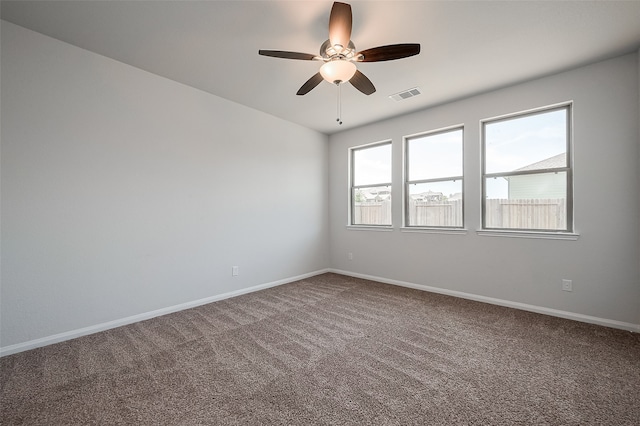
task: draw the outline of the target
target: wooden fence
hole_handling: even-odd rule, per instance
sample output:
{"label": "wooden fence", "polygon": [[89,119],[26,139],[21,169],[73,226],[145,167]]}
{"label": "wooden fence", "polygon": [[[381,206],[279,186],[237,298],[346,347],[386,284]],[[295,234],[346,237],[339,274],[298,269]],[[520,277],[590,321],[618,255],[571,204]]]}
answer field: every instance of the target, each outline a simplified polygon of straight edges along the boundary
{"label": "wooden fence", "polygon": [[503,199],[487,199],[485,204],[486,220],[486,228],[493,228],[533,229],[556,230],[566,229],[566,199],[517,199],[513,200]]}
{"label": "wooden fence", "polygon": [[355,205],[353,221],[354,224],[371,225],[392,225],[391,210],[391,200],[384,200],[386,201],[364,202],[356,202]]}
{"label": "wooden fence", "polygon": [[426,226],[449,227],[461,227],[463,224],[463,219],[462,200],[458,200],[438,202],[416,201],[410,199],[409,206],[408,226]]}
{"label": "wooden fence", "polygon": [[[486,228],[529,229],[558,230],[566,229],[566,199],[518,199],[514,200],[502,199],[487,199],[485,203],[486,223]],[[458,200],[441,202],[437,203],[411,200],[409,204],[409,226],[427,226],[458,227],[463,225],[462,201]],[[391,225],[391,200],[377,202],[361,202],[355,204],[354,217],[354,224]]]}

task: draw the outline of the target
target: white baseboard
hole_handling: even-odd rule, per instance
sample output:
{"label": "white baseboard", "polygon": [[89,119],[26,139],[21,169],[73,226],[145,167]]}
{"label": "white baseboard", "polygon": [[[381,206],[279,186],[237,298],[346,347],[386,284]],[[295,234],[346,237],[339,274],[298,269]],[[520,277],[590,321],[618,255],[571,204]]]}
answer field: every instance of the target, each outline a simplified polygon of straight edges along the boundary
{"label": "white baseboard", "polygon": [[442,294],[477,301],[507,307],[538,313],[572,320],[614,328],[635,332],[640,332],[640,324],[629,323],[570,312],[505,300],[468,293],[401,281],[336,269],[329,269],[329,272],[395,285],[419,290]]}
{"label": "white baseboard", "polygon": [[285,284],[329,272],[329,269],[323,269],[305,274],[234,291],[221,294],[156,310],[78,329],[0,348],[0,357],[17,353],[95,333],[164,315],[176,312],[241,295]]}
{"label": "white baseboard", "polygon": [[635,332],[640,332],[640,324],[635,324],[559,310],[462,292],[423,285],[336,269],[327,268],[301,275],[250,287],[168,307],[95,325],[0,348],[0,357],[17,353],[95,333],[195,307],[221,300],[285,284],[329,272],[425,291],[457,297],[507,307],[588,323]]}

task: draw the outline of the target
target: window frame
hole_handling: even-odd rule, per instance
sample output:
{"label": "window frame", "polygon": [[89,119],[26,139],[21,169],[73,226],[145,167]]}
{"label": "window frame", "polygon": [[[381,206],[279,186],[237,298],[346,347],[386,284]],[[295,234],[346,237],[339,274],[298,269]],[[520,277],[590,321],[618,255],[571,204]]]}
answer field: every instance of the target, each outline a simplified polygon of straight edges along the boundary
{"label": "window frame", "polygon": [[391,180],[393,180],[393,145],[390,139],[349,148],[349,219],[348,226],[350,227],[383,229],[386,228],[392,228],[393,224],[393,208],[391,208],[391,224],[355,224],[355,191],[360,188],[387,187],[389,188],[390,194],[391,206],[393,206],[393,194],[392,181],[379,184],[373,184],[355,185],[355,152],[362,150],[374,148],[385,145],[389,145],[391,150],[390,166],[391,176]]}
{"label": "window frame", "polygon": [[[405,136],[403,138],[403,155],[404,165],[403,169],[404,177],[404,183],[403,194],[404,198],[403,207],[403,227],[407,230],[457,230],[465,230],[465,201],[464,178],[464,151],[465,131],[464,124],[458,124],[437,129]],[[461,188],[462,200],[462,224],[458,226],[415,225],[410,225],[409,216],[410,213],[408,204],[410,200],[410,195],[409,191],[410,185],[416,184],[452,181],[458,180],[462,182]],[[450,176],[439,178],[409,180],[409,159],[410,151],[409,147],[411,139],[421,138],[431,136],[457,131],[462,131],[461,158],[461,164],[462,176]]]}
{"label": "window frame", "polygon": [[[496,117],[480,120],[481,150],[481,231],[501,233],[516,233],[533,235],[538,234],[562,234],[573,235],[575,227],[574,221],[573,178],[573,141],[573,101],[566,102],[508,114]],[[566,120],[566,162],[564,167],[531,170],[490,173],[486,173],[486,130],[487,124],[497,123],[561,110],[565,110]],[[487,197],[486,192],[486,182],[488,178],[533,175],[539,175],[560,172],[566,173],[566,229],[508,228],[487,227],[486,204]]]}

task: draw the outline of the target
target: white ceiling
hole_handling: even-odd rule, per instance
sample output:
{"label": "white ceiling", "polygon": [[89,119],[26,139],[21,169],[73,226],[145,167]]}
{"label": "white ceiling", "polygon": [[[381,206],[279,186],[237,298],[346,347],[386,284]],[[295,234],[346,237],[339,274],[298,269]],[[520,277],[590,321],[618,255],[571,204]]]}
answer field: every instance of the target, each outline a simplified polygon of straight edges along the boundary
{"label": "white ceiling", "polygon": [[[295,95],[298,88],[319,69],[321,62],[288,60],[258,56],[258,49],[286,50],[317,54],[320,46],[328,37],[328,22],[332,1],[88,1],[1,1],[2,19],[159,75],[328,134],[461,98],[637,50],[640,46],[640,1],[510,1],[352,1],[353,19],[352,39],[358,50],[395,43],[421,43],[421,55],[396,61],[358,64],[359,69],[369,77],[378,91],[366,97],[348,84],[342,88],[343,126],[336,124],[337,88],[325,81],[304,97]],[[388,99],[389,95],[418,86],[422,95],[399,102]]]}

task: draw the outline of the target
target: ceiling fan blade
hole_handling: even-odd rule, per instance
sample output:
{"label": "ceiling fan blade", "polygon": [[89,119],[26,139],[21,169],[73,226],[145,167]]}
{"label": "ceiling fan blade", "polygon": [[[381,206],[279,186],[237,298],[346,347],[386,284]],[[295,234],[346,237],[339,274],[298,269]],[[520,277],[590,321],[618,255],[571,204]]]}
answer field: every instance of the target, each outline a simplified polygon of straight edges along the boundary
{"label": "ceiling fan blade", "polygon": [[311,91],[314,88],[321,82],[323,81],[323,76],[319,72],[314,75],[306,82],[303,84],[296,94],[299,95],[304,95]]}
{"label": "ceiling fan blade", "polygon": [[376,47],[359,52],[356,55],[358,62],[374,62],[394,60],[408,57],[416,55],[420,53],[420,44],[411,43],[409,44],[399,44]]}
{"label": "ceiling fan blade", "polygon": [[376,91],[376,89],[372,83],[363,73],[357,70],[353,77],[349,80],[352,85],[357,89],[366,95],[370,95]]}
{"label": "ceiling fan blade", "polygon": [[351,5],[344,3],[334,2],[331,11],[329,23],[329,39],[332,46],[339,45],[346,48],[349,45],[352,28],[352,14]]}
{"label": "ceiling fan blade", "polygon": [[319,58],[315,55],[304,53],[283,51],[271,50],[259,50],[259,55],[280,58],[288,59],[305,60],[312,60]]}

